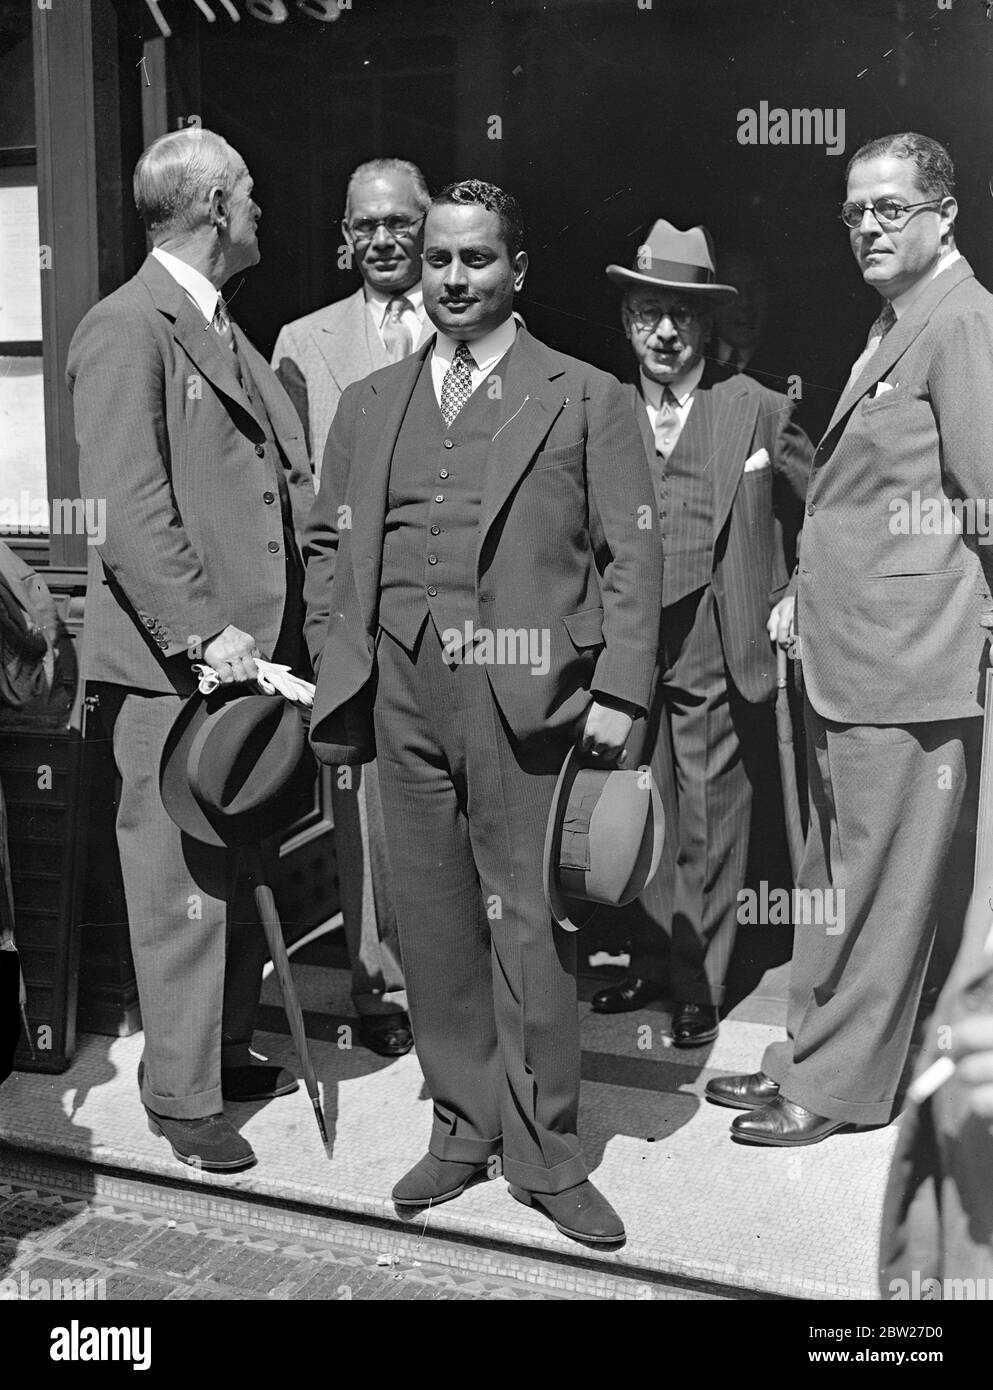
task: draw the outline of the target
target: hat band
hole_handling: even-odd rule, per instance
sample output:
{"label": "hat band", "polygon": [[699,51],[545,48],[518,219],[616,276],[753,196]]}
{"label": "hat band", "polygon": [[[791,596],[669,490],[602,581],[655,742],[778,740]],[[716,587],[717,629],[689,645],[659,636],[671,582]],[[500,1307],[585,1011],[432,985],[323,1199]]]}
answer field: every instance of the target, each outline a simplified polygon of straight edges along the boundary
{"label": "hat band", "polygon": [[708,267],[679,262],[657,259],[653,257],[650,269],[646,271],[636,264],[634,268],[635,273],[649,274],[654,278],[689,284],[709,285],[714,283],[714,272]]}

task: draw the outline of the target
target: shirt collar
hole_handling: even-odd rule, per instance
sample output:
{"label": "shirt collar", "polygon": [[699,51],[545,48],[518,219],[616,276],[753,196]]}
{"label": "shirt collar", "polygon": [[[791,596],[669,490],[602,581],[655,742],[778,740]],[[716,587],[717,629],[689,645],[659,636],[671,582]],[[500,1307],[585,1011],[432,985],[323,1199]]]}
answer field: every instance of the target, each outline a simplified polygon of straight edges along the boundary
{"label": "shirt collar", "polygon": [[941,255],[932,271],[918,280],[907,290],[890,301],[895,314],[898,319],[906,312],[924,291],[927,286],[934,278],[961,258],[961,253],[956,249],[951,249]]}
{"label": "shirt collar", "polygon": [[[684,406],[699,384],[705,369],[705,361],[701,358],[693,368],[678,380],[667,384],[676,398],[678,406]],[[647,403],[656,411],[660,409],[665,386],[647,377],[642,370],[640,376],[642,394]]]}
{"label": "shirt collar", "polygon": [[[507,352],[514,342],[517,330],[517,319],[512,315],[484,337],[467,344],[480,372],[486,372]],[[451,364],[458,342],[438,329],[433,355],[447,364]]]}
{"label": "shirt collar", "polygon": [[[401,296],[391,294],[387,295],[373,288],[367,284],[364,284],[364,292],[367,303],[382,310],[382,319],[385,319],[386,310],[393,299]],[[423,290],[419,281],[416,286],[404,291],[402,296],[408,300],[417,316],[422,317],[423,303]]]}
{"label": "shirt collar", "polygon": [[194,302],[209,324],[213,321],[220,292],[208,279],[188,263],[158,247],[153,247],[151,253]]}

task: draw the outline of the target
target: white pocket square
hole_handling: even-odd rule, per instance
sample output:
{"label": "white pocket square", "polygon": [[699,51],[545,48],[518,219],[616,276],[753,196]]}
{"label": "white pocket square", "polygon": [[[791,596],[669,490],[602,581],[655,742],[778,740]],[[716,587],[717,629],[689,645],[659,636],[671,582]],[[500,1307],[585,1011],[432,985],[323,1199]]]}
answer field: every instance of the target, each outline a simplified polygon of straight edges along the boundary
{"label": "white pocket square", "polygon": [[890,391],[894,389],[893,384],[883,381],[881,381],[876,384],[875,390],[871,393],[871,399],[876,399],[881,396],[884,392]]}
{"label": "white pocket square", "polygon": [[771,466],[771,462],[767,450],[763,447],[758,451],[747,459],[744,465],[744,472],[746,473],[763,469]]}

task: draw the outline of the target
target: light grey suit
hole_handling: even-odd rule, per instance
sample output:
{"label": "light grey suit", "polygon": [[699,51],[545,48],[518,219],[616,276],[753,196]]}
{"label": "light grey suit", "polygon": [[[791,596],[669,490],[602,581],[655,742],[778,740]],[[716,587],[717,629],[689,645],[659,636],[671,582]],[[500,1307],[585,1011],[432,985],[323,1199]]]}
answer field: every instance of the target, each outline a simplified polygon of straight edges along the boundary
{"label": "light grey suit", "polygon": [[[362,768],[336,769],[333,775],[332,798],[344,925],[352,972],[352,999],[359,1014],[392,1013],[406,1006],[376,767],[374,763]],[[278,335],[271,364],[296,407],[305,430],[315,481],[319,481],[325,443],[344,388],[390,363],[360,287],[353,295],[285,325]]]}

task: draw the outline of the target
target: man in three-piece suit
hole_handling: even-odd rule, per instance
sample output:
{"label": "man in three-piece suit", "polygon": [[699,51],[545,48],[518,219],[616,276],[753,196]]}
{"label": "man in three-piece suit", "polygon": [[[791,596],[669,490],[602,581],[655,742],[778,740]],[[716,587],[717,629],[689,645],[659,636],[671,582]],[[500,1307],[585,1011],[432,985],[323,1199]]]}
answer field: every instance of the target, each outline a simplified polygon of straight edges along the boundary
{"label": "man in three-piece suit", "polygon": [[[349,180],[342,230],[363,285],[352,295],[285,325],[277,338],[272,361],[305,426],[315,478],[319,480],[326,439],[344,388],[392,362],[401,360],[434,331],[424,312],[421,273],[423,222],[430,200],[423,176],[415,164],[396,158],[379,158],[356,167]],[[397,934],[393,888],[390,876],[376,763],[361,767],[335,771],[331,790],[344,929],[352,971],[352,999],[358,1013],[360,1040],[382,1056],[400,1056],[409,1051],[412,1044]]]}
{"label": "man in three-piece suit", "polygon": [[633,942],[630,977],[596,993],[591,1006],[598,1012],[623,1012],[670,992],[674,1000],[673,1041],[677,1047],[697,1047],[716,1038],[747,864],[753,788],[776,765],[770,701],[775,693],[775,656],[766,629],[771,604],[787,588],[812,448],[791,417],[791,403],[780,395],[703,357],[715,308],[734,299],[734,288],[716,283],[709,237],[701,226],[682,233],[662,219],[654,224],[631,270],[612,264],[606,274],[624,291],[623,322],[639,367],[638,383],[628,388],[652,472],[665,559],[659,669],[645,752],[665,801],[667,833],[661,870],[638,900],[620,913]]}
{"label": "man in three-piece suit", "polygon": [[455,1198],[478,1176],[503,1170],[517,1199],[537,1207],[575,1239],[610,1244],[623,1239],[623,1223],[588,1178],[577,1135],[580,1064],[573,938],[553,925],[542,893],[542,848],[554,786],[565,755],[576,739],[605,765],[621,757],[634,719],[647,710],[657,650],[662,561],[648,469],[634,417],[616,379],[538,343],[513,317],[513,300],[528,267],[517,200],[490,184],[467,180],[435,197],[425,225],[423,293],[438,336],[416,355],[346,389],[329,435],[320,489],[306,537],[308,641],[319,671],[310,737],[320,757],[331,763],[360,763],[378,757],[410,1012],[434,1116],[429,1152],[394,1188],[394,1201],[407,1209]]}
{"label": "man in three-piece suit", "polygon": [[945,149],[928,137],[907,133],[872,141],[852,157],[843,216],[863,279],[882,297],[882,308],[814,456],[794,595],[778,604],[769,628],[784,643],[799,635],[806,699],[811,819],[798,885],[806,922],[796,928],[786,1040],[768,1047],[759,1073],[711,1081],[707,1094],[718,1102],[751,1112],[734,1120],[732,1134],[748,1142],[783,1146],[814,1143],[847,1124],[886,1124],[894,1111],[932,945],[960,932],[974,844],[977,781],[991,573],[989,544],[990,442],[993,437],[993,301],[954,246],[953,167]]}
{"label": "man in three-piece suit", "polygon": [[135,200],[155,245],[136,276],[85,315],[70,345],[67,376],[73,396],[83,494],[106,501],[106,540],[90,549],[84,675],[98,686],[121,780],[117,829],[145,1041],[139,1075],[143,1103],[180,1160],[224,1171],[254,1162],[252,1148],[222,1114],[224,1100],[261,1100],[297,1089],[295,1079],[280,1068],[251,1066],[249,1053],[266,950],[249,895],[237,883],[232,855],[191,841],[171,822],[159,794],[159,765],[166,737],[195,681],[191,659],[213,666],[224,684],[254,679],[258,654],[304,669],[302,563],[295,539],[314,498],[300,421],[272,371],[229,316],[219,287],[260,259],[255,226],[260,215],[245,162],[223,139],[205,129],[163,135],[144,152],[135,171]]}

